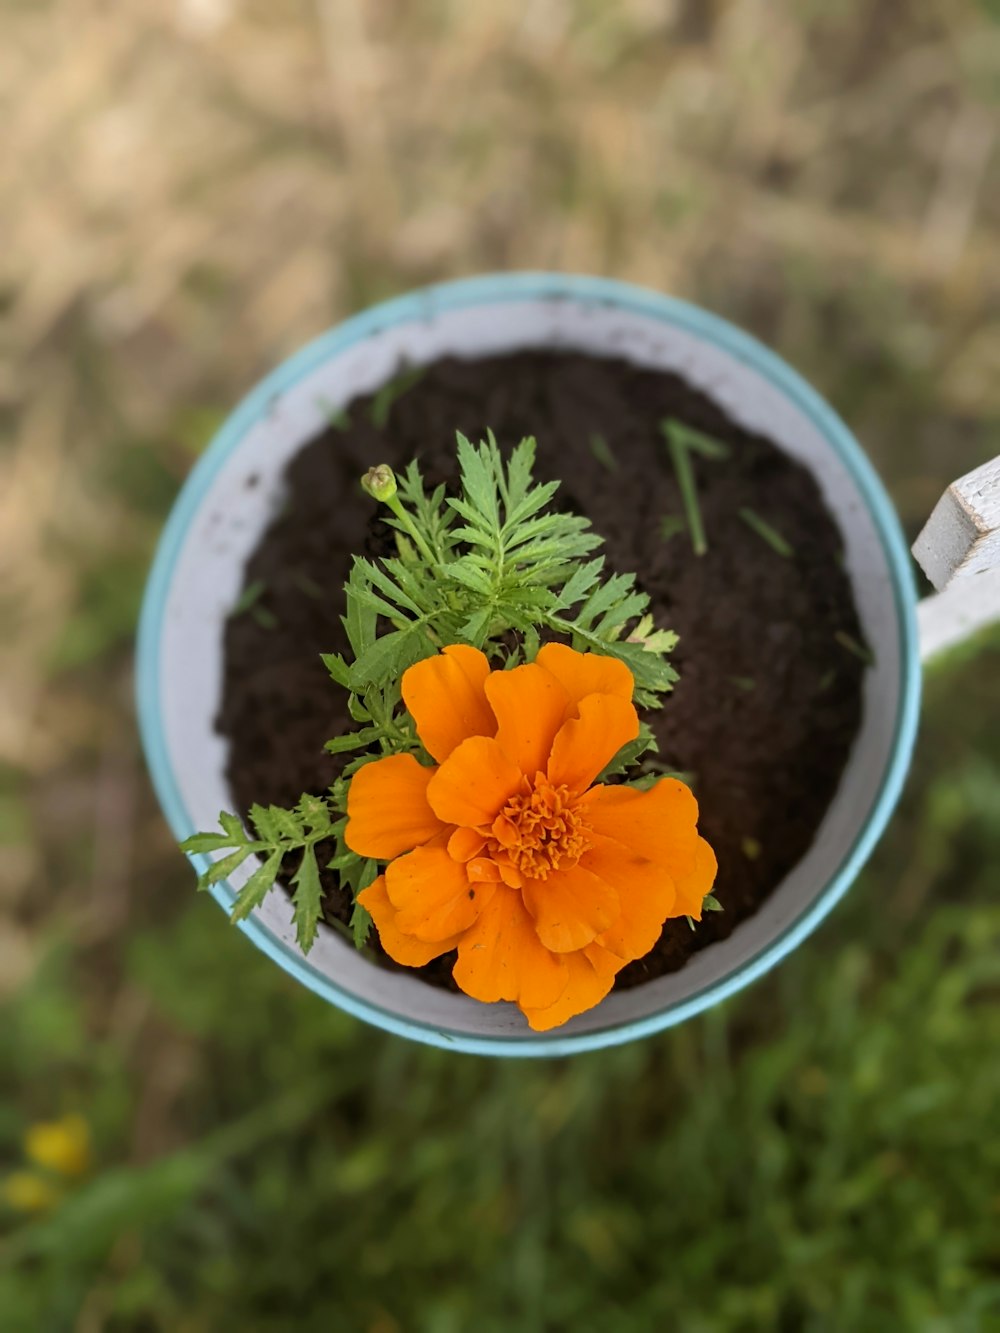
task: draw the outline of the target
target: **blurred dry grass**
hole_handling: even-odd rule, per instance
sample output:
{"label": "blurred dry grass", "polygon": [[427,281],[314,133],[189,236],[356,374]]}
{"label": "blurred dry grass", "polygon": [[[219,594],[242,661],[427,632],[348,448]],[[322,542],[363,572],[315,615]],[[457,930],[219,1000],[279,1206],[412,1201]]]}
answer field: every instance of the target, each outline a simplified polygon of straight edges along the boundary
{"label": "blurred dry grass", "polygon": [[[544,267],[614,274],[698,300],[765,337],[825,390],[872,451],[913,531],[950,477],[1000,451],[1000,191],[997,187],[1000,32],[994,0],[536,0],[529,6],[469,0],[0,0],[0,997],[21,992],[55,936],[70,936],[87,1003],[80,1029],[115,1042],[125,1067],[118,1157],[144,1162],[184,1141],[184,1108],[210,1123],[216,1103],[211,1049],[160,1016],[145,986],[121,971],[131,935],[193,903],[190,883],[142,778],[130,707],[130,642],[145,568],[169,501],[219,418],[252,380],[306,338],[371,300],[425,281],[493,268]],[[949,865],[953,824],[930,857],[908,833],[895,840],[903,920],[916,918]],[[134,1233],[124,1232],[75,1327],[100,1329],[123,1274],[140,1270]],[[17,1067],[19,1113],[50,1113],[43,1056]],[[60,1032],[42,977],[39,1050],[59,1068]],[[994,792],[988,762],[977,760],[977,791]],[[214,1007],[229,1025],[222,984]]]}

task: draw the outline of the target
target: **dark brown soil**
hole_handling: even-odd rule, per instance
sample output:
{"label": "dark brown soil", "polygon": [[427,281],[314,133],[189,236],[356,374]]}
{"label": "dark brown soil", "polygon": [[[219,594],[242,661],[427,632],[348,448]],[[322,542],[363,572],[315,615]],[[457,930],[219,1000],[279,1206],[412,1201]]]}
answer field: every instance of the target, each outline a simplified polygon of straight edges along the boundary
{"label": "dark brown soil", "polygon": [[[303,791],[324,792],[341,767],[322,746],[349,725],[344,695],[326,674],[319,652],[345,650],[342,589],[354,551],[381,549],[385,531],[357,480],[374,463],[402,464],[417,454],[430,481],[454,479],[454,431],[479,439],[491,427],[504,448],[533,433],[538,441],[538,476],[564,479],[562,497],[590,518],[605,541],[609,567],[637,573],[659,623],[682,636],[673,659],[682,677],[662,711],[649,715],[665,762],[690,774],[701,808],[700,829],[717,851],[720,869],[715,892],[725,911],[707,915],[694,932],[684,919],[668,922],[654,951],[622,971],[616,985],[630,986],[670,971],[752,914],[809,847],[836,788],[860,722],[863,663],[837,636],[861,637],[849,582],[841,567],[841,539],[811,476],[768,441],[739,427],[709,398],[674,375],[638,369],[623,361],[563,353],[534,352],[470,362],[447,358],[435,364],[393,404],[384,429],[372,424],[372,398],[360,397],[350,406],[350,425],[332,427],[301,450],[287,469],[288,501],[247,564],[246,585],[264,585],[252,606],[231,618],[226,631],[224,698],[217,726],[230,742],[229,777],[241,812],[254,802],[292,804]],[[685,530],[664,538],[662,519],[684,512],[658,424],[671,416],[733,446],[726,461],[693,460],[709,550],[697,559]],[[777,530],[795,552],[783,558],[740,517],[748,507]],[[333,875],[325,871],[327,919],[347,920],[350,906]],[[421,970],[428,982],[451,987],[452,956]],[[602,435],[612,455],[601,460],[590,441]]]}

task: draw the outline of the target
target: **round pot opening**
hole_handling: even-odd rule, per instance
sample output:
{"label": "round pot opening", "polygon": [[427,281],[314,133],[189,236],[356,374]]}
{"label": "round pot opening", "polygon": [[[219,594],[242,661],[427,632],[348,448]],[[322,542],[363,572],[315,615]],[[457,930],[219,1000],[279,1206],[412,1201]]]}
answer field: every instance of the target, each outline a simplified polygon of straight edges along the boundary
{"label": "round pot opening", "polygon": [[[234,807],[225,778],[226,746],[214,729],[221,682],[222,627],[238,596],[245,562],[270,521],[285,465],[304,443],[322,431],[333,409],[391,379],[400,363],[423,365],[449,353],[472,359],[527,348],[569,348],[676,372],[710,396],[740,425],[766,435],[810,470],[839,528],[863,634],[876,659],[865,675],[861,726],[843,776],[811,847],[752,918],[689,960],[682,970],[610,995],[599,1007],[550,1034],[531,1034],[514,1006],[488,1006],[429,986],[412,976],[375,967],[333,931],[325,930],[307,958],[296,948],[288,898],[276,891],[242,927],[260,948],[326,999],[386,1029],[446,1047],[496,1054],[555,1054],[617,1043],[660,1029],[716,1002],[759,975],[804,938],[848,887],[885,824],[905,773],[916,724],[919,675],[908,555],[894,513],[867,460],[842,423],[792,370],[753,340],[712,315],[653,293],[606,280],[524,274],[469,280],[426,290],[373,308],[318,339],[264,380],[232,415],[192,474],[167,524],[147,590],[140,632],[138,691],[144,743],[160,801],[177,838],[214,825],[219,809]],[[220,884],[214,894],[225,908],[232,902],[233,886]]]}

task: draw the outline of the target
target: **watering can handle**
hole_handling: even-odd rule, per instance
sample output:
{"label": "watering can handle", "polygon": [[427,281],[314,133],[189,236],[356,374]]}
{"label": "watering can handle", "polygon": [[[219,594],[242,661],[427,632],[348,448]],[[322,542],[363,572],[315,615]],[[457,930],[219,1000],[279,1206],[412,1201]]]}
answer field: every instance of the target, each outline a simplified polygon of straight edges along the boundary
{"label": "watering can handle", "polygon": [[942,496],[913,546],[913,555],[938,592],[922,600],[918,609],[921,656],[925,661],[1000,618],[1000,458],[996,458],[952,483]]}

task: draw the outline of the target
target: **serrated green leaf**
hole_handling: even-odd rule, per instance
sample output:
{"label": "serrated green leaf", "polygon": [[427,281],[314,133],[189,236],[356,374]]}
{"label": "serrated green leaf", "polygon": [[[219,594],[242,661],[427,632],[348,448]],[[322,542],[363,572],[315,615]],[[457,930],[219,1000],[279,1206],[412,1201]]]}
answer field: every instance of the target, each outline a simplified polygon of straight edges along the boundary
{"label": "serrated green leaf", "polygon": [[576,618],[576,624],[584,629],[591,630],[596,619],[610,610],[613,605],[631,592],[634,582],[634,574],[614,574],[589,595]]}
{"label": "serrated green leaf", "polygon": [[230,920],[236,922],[244,918],[260,905],[273,887],[282,862],[283,853],[280,849],[273,852],[254,872],[240,890],[230,915]]}
{"label": "serrated green leaf", "polygon": [[269,843],[276,843],[280,841],[282,836],[277,819],[271,810],[258,804],[253,804],[248,815],[260,839]]}
{"label": "serrated green leaf", "polygon": [[354,594],[365,606],[369,607],[388,620],[397,628],[402,628],[412,621],[409,613],[381,597],[370,588],[366,587]]}
{"label": "serrated green leaf", "polygon": [[398,679],[409,666],[437,651],[422,629],[394,630],[378,638],[364,653],[360,654],[351,671],[351,689],[362,690],[370,683],[379,684],[391,678]]}
{"label": "serrated green leaf", "polygon": [[371,916],[365,907],[361,903],[355,902],[350,921],[350,927],[356,949],[360,950],[364,948],[367,942],[369,934],[373,924]]}
{"label": "serrated green leaf", "polygon": [[492,606],[485,606],[473,613],[464,623],[461,630],[462,638],[477,647],[481,647],[494,613]]}
{"label": "serrated green leaf", "polygon": [[499,528],[499,509],[494,458],[498,453],[496,446],[485,443],[475,448],[462,433],[457,434],[457,444],[459,467],[463,490],[477,509],[495,528]]}
{"label": "serrated green leaf", "polygon": [[357,731],[349,732],[333,738],[325,743],[325,750],[331,754],[343,753],[369,745],[378,740],[382,730],[378,727],[368,727]]}
{"label": "serrated green leaf", "polygon": [[625,774],[638,763],[643,756],[657,748],[657,744],[651,730],[647,724],[642,723],[638,737],[623,746],[605,767],[595,780],[596,783],[604,783],[611,777]]}
{"label": "serrated green leaf", "polygon": [[205,873],[199,878],[198,889],[205,889],[227,878],[242,864],[253,849],[253,844],[248,844],[239,848],[227,856],[215,861]]}
{"label": "serrated green leaf", "polygon": [[190,836],[179,844],[181,850],[187,854],[205,853],[226,848],[232,847],[234,840],[230,835],[223,833],[200,832]]}
{"label": "serrated green leaf", "polygon": [[[257,823],[257,813],[262,807],[256,806],[252,808],[251,815],[254,820],[254,825],[263,840],[275,842],[281,840],[294,844],[302,840],[304,836],[304,829],[297,813],[272,804],[265,811],[265,826]],[[264,831],[266,825],[269,832]]]}
{"label": "serrated green leaf", "polygon": [[[505,476],[503,467],[499,468],[499,481],[507,522],[516,521],[518,513],[530,492],[537,443],[533,437],[524,437],[512,451],[507,466]],[[553,494],[559,483],[549,483]]]}
{"label": "serrated green leaf", "polygon": [[604,566],[604,557],[598,557],[578,567],[564,584],[559,594],[558,605],[560,609],[569,608],[581,601],[591,592],[599,579]]}
{"label": "serrated green leaf", "polygon": [[482,596],[489,596],[492,590],[491,582],[475,565],[468,556],[449,564],[446,568],[446,574],[452,580]]}
{"label": "serrated green leaf", "polygon": [[346,612],[343,621],[352,650],[356,658],[371,647],[375,640],[377,613],[369,606],[364,605],[355,594],[364,588],[363,580],[357,570],[353,567],[345,588],[346,596]]}
{"label": "serrated green leaf", "polygon": [[342,654],[320,654],[323,662],[333,680],[338,684],[346,688],[349,682],[349,668]]}
{"label": "serrated green leaf", "polygon": [[307,793],[300,798],[295,812],[300,822],[314,835],[325,836],[329,834],[331,827],[331,818],[330,809],[327,801],[320,797]]}
{"label": "serrated green leaf", "polygon": [[235,841],[245,842],[247,838],[243,823],[239,816],[228,812],[220,812],[219,819],[219,824],[223,831]]}
{"label": "serrated green leaf", "polygon": [[322,892],[318,865],[314,846],[308,845],[304,850],[301,863],[292,881],[293,893],[293,918],[296,929],[297,942],[304,953],[308,953],[314,942],[321,910]]}
{"label": "serrated green leaf", "polygon": [[395,604],[419,616],[421,609],[388,574],[376,564],[356,557],[356,565],[365,579]]}

